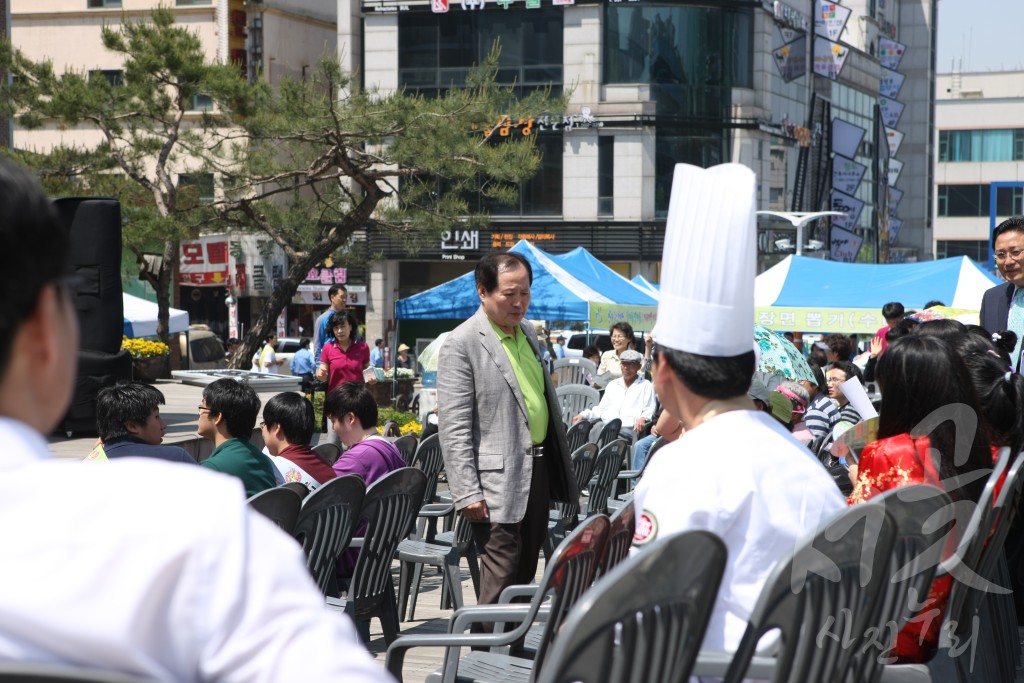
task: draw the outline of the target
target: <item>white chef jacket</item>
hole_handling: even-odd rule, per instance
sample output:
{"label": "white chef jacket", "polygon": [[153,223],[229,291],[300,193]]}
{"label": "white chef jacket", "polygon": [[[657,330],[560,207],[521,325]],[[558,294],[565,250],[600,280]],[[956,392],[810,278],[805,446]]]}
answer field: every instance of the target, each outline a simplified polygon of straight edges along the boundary
{"label": "white chef jacket", "polygon": [[643,416],[647,422],[651,422],[656,406],[655,393],[651,382],[638,375],[632,384],[627,388],[624,381],[621,377],[614,380],[607,386],[599,404],[595,407],[581,412],[583,419],[607,422],[616,418],[620,419],[624,428],[632,428],[637,419]]}
{"label": "white chef jacket", "polygon": [[795,548],[795,543],[847,506],[844,498],[822,465],[769,414],[746,409],[716,415],[661,449],[648,465],[634,493],[638,518],[632,553],[640,552],[654,539],[686,530],[709,530],[724,540],[728,553],[726,569],[702,647],[711,650],[735,651],[765,582],[777,561]]}
{"label": "white chef jacket", "polygon": [[306,568],[299,545],[260,515],[248,512],[240,482],[234,477],[148,458],[126,458],[107,463],[52,460],[45,441],[25,424],[0,417],[0,658],[95,667],[168,681],[268,682],[273,681],[390,681],[359,642],[349,617],[328,611]]}

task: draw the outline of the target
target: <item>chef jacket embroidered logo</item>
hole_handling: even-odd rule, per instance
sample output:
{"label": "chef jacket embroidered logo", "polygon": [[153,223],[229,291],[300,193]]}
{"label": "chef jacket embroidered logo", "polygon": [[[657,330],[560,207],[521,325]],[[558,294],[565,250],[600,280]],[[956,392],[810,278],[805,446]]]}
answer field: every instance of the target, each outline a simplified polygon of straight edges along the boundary
{"label": "chef jacket embroidered logo", "polygon": [[658,526],[656,518],[651,512],[645,510],[640,516],[636,522],[635,531],[633,541],[634,545],[643,545],[654,539],[657,536]]}

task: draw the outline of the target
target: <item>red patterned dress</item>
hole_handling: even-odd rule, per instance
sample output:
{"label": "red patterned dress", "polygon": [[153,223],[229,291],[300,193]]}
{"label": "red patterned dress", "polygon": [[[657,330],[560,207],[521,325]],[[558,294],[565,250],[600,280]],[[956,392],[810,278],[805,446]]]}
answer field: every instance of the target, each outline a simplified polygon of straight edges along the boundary
{"label": "red patterned dress", "polygon": [[[908,485],[922,483],[940,486],[941,480],[929,452],[930,442],[927,436],[915,439],[906,434],[901,434],[871,443],[864,448],[858,463],[858,472],[855,487],[848,499],[850,505],[864,502],[885,491]],[[934,580],[921,609],[899,632],[892,653],[900,663],[928,662],[935,653],[952,582],[951,577],[945,576]]]}

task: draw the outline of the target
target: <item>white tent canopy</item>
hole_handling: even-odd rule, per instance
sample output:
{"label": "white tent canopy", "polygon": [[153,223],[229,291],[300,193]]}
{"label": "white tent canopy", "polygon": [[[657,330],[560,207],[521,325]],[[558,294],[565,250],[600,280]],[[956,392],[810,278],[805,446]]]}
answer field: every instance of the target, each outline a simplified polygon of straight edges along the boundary
{"label": "white tent canopy", "polygon": [[[131,338],[155,336],[157,326],[158,304],[123,292],[123,304],[124,334]],[[189,314],[182,310],[171,308],[169,312],[169,333],[186,332],[189,327]]]}

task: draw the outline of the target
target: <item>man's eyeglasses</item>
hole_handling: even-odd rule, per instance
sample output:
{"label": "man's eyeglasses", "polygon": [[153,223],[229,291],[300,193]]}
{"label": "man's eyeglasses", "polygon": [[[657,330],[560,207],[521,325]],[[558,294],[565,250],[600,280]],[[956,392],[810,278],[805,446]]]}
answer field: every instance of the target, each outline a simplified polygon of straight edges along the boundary
{"label": "man's eyeglasses", "polygon": [[845,378],[831,377],[826,377],[826,384],[836,384],[845,382],[846,380]]}
{"label": "man's eyeglasses", "polygon": [[1024,254],[1024,250],[1020,249],[1013,249],[1008,252],[1004,251],[995,252],[995,260],[998,262],[1002,262],[1006,261],[1008,257],[1015,261],[1019,261]]}

